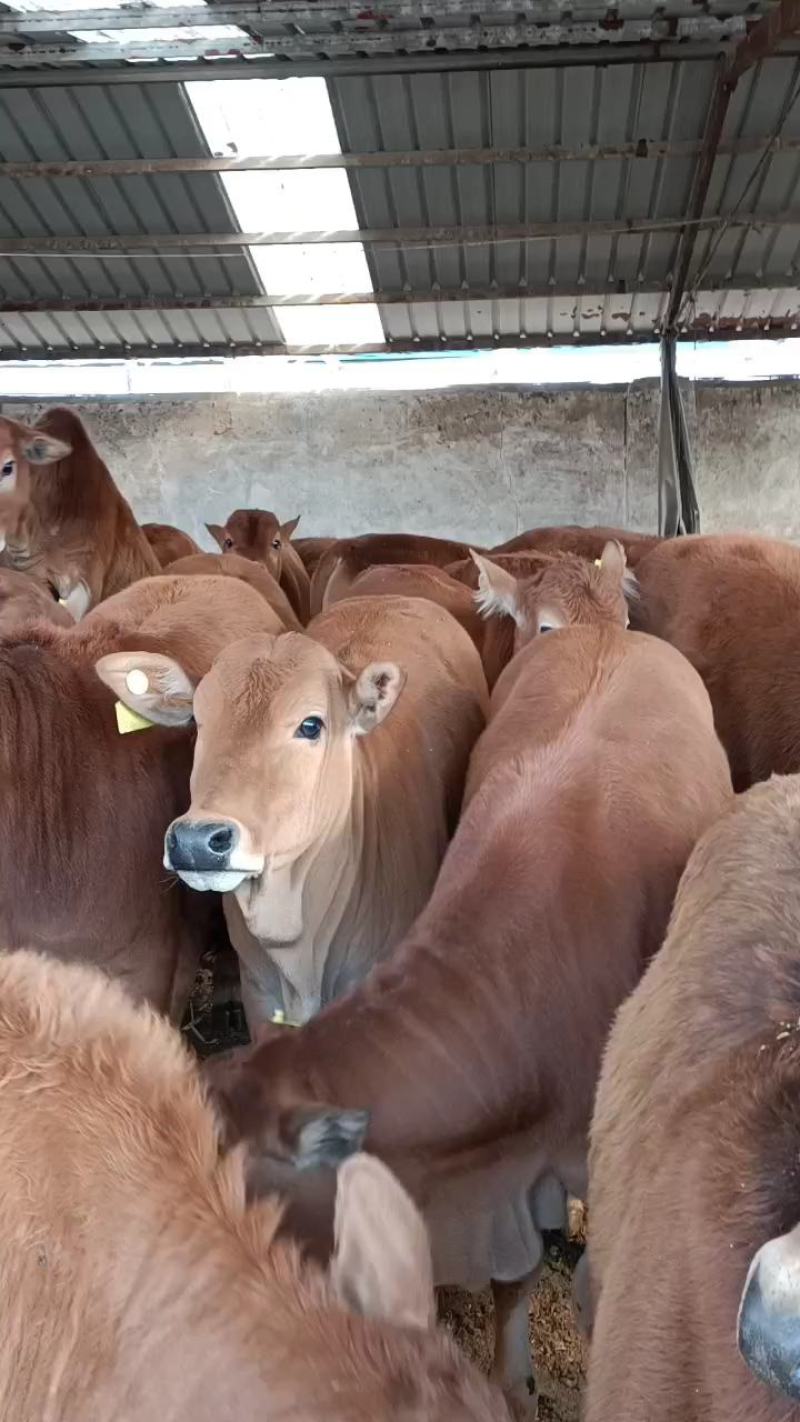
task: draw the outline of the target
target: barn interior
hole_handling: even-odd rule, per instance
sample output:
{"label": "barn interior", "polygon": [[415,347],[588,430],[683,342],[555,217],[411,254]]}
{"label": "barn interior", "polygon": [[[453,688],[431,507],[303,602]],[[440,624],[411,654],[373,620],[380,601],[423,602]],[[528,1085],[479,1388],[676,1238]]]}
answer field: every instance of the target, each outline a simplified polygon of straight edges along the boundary
{"label": "barn interior", "polygon": [[[6,0],[0,7],[0,414],[32,425],[50,404],[74,405],[139,521],[177,525],[207,550],[217,549],[206,528],[239,507],[272,509],[311,537],[404,531],[492,547],[537,525],[603,525],[666,535],[746,531],[800,541],[800,4],[794,0],[489,0],[478,8],[461,0],[208,0]],[[570,1278],[583,1237],[548,1239],[548,1271],[531,1310],[532,1339],[544,1373],[540,1418],[578,1422],[586,1352],[571,1315]],[[492,1323],[486,1298],[449,1293],[443,1314],[467,1353],[488,1366]],[[201,1000],[188,1028],[201,1052],[239,1039],[241,1021],[222,1029]]]}

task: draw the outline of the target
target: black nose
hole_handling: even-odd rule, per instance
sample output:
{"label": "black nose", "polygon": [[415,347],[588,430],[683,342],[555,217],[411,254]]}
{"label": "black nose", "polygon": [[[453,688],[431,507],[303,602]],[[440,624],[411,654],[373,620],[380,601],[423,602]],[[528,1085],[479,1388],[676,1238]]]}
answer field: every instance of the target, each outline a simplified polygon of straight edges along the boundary
{"label": "black nose", "polygon": [[800,1317],[773,1307],[765,1300],[759,1280],[759,1272],[757,1267],[747,1286],[741,1308],[739,1322],[739,1348],[750,1369],[764,1382],[793,1399],[800,1399]]}
{"label": "black nose", "polygon": [[231,854],[238,842],[239,832],[237,827],[225,822],[178,820],[171,825],[167,832],[165,842],[166,856],[172,868],[179,871],[212,872],[226,869]]}

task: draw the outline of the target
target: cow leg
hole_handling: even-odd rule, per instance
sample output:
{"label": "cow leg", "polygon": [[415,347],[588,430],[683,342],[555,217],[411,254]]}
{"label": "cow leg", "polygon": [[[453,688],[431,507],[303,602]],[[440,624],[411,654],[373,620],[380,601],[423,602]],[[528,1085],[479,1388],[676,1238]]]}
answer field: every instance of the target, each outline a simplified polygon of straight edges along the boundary
{"label": "cow leg", "polygon": [[537,1418],[538,1410],[529,1335],[529,1302],[541,1270],[541,1261],[531,1273],[516,1282],[492,1281],[495,1318],[495,1349],[491,1375],[493,1380],[503,1391],[512,1409],[512,1414],[522,1422]]}

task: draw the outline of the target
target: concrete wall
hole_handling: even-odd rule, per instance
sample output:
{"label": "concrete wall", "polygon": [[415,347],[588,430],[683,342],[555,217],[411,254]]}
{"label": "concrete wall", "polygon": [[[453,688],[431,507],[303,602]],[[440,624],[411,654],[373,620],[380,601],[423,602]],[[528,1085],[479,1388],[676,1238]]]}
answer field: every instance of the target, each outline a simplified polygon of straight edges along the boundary
{"label": "concrete wall", "polygon": [[[655,529],[658,389],[653,381],[627,387],[542,390],[497,388],[397,394],[356,392],[80,403],[100,449],[140,519],[176,523],[210,547],[204,520],[220,522],[235,506],[267,507],[286,518],[302,513],[301,535],[403,529],[492,544],[535,524],[581,521]],[[765,386],[688,386],[686,396],[704,530],[748,528],[800,538],[800,384],[783,382]],[[7,404],[6,411],[30,419],[40,406]]]}

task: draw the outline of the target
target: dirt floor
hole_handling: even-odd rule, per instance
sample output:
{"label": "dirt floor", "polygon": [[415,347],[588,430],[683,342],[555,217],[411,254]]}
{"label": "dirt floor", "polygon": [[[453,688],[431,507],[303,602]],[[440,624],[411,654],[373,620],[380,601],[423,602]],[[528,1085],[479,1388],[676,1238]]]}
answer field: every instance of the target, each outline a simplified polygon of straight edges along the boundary
{"label": "dirt floor", "polygon": [[[539,1422],[578,1422],[585,1374],[585,1346],[574,1324],[571,1299],[572,1274],[582,1248],[554,1233],[547,1236],[546,1265],[531,1304],[530,1327],[532,1351],[539,1389]],[[490,1367],[493,1344],[493,1313],[490,1291],[472,1295],[457,1289],[440,1290],[440,1316],[466,1354],[485,1371]]]}
{"label": "dirt floor", "polygon": [[[570,1240],[554,1232],[546,1236],[546,1264],[531,1304],[530,1327],[533,1359],[540,1393],[538,1422],[578,1422],[585,1371],[585,1345],[574,1323],[571,1298],[572,1275],[583,1248],[582,1221],[577,1217]],[[244,1044],[249,1040],[241,1004],[235,1000],[235,986],[229,979],[230,965],[208,957],[202,964],[183,1027],[188,1039],[201,1058]],[[492,1300],[489,1290],[474,1295],[459,1289],[439,1290],[439,1309],[441,1321],[453,1334],[462,1350],[484,1371],[488,1371],[492,1355],[494,1333]]]}

